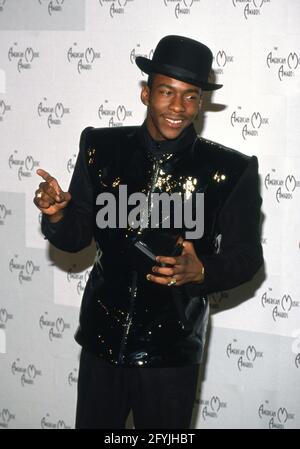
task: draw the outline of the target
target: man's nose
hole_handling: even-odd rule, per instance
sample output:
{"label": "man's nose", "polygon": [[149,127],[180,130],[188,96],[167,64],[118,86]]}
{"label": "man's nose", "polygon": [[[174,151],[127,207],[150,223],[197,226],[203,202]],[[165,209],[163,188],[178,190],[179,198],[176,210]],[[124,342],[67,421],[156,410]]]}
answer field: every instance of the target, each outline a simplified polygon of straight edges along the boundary
{"label": "man's nose", "polygon": [[183,98],[179,95],[175,95],[172,99],[172,100],[169,106],[170,110],[171,110],[178,113],[184,111],[185,109]]}

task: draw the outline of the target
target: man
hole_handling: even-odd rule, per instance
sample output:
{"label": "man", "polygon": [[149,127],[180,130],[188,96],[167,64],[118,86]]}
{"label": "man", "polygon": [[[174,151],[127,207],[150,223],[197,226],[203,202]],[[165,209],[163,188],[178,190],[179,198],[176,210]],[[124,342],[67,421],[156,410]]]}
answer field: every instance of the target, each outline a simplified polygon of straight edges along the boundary
{"label": "man", "polygon": [[[131,408],[136,428],[189,428],[196,389],[198,367],[203,351],[208,313],[208,294],[234,287],[251,279],[263,262],[258,228],[261,200],[258,190],[258,173],[257,160],[197,136],[193,126],[202,104],[202,91],[218,89],[223,86],[208,82],[213,57],[210,50],[200,42],[180,36],[166,36],[159,43],[151,60],[141,57],[135,58],[139,68],[149,75],[148,84],[142,87],[141,99],[148,109],[146,119],[142,127],[126,127],[115,129],[85,129],[81,137],[79,154],[68,192],[63,192],[56,179],[43,170],[36,171],[44,179],[36,193],[34,202],[43,213],[42,226],[43,233],[53,245],[65,251],[76,252],[89,245],[94,236],[97,248],[96,260],[84,293],[80,314],[80,324],[75,338],[82,347],[78,385],[76,428],[123,428]],[[154,217],[154,193],[180,193],[185,207],[188,198],[196,199],[189,210],[194,215],[199,209],[200,194],[204,194],[204,234],[186,238],[188,229],[186,221],[178,227],[173,221],[182,217],[174,210],[159,215],[152,228],[144,224]],[[140,210],[138,225],[130,218],[125,224],[121,214],[116,220],[116,213],[126,206],[129,218],[134,204],[127,199],[138,192],[150,201]],[[113,218],[109,227],[102,224],[110,213]]]}

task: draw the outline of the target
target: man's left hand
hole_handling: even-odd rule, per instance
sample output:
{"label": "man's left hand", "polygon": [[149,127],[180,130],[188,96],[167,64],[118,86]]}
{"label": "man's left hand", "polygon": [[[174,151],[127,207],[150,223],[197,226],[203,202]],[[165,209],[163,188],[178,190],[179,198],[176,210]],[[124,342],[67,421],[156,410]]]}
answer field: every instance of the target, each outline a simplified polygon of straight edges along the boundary
{"label": "man's left hand", "polygon": [[180,286],[187,283],[194,282],[203,282],[203,265],[196,254],[193,243],[187,241],[182,242],[183,248],[182,255],[175,257],[158,256],[156,259],[159,264],[165,264],[168,266],[164,267],[157,265],[152,268],[153,274],[147,274],[147,279],[152,282],[163,285],[172,286]]}

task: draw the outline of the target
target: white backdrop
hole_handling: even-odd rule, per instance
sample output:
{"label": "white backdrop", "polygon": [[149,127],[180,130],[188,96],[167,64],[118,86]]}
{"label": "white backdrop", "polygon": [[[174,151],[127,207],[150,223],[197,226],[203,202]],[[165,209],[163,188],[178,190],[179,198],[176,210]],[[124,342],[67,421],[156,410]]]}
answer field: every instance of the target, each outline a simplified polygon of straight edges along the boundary
{"label": "white backdrop", "polygon": [[211,299],[212,312],[206,352],[195,408],[194,424],[195,428],[300,428],[300,288],[299,283],[300,249],[299,225],[300,167],[299,151],[300,87],[300,1],[294,0],[0,0],[0,242],[1,246],[0,321],[0,428],[74,428],[79,347],[72,338],[78,323],[79,306],[94,255],[93,247],[72,256],[50,247],[39,230],[40,215],[31,200],[40,180],[34,171],[41,166],[59,179],[63,188],[67,190],[76,158],[81,130],[88,125],[97,127],[141,124],[146,112],[139,99],[140,83],[145,78],[133,61],[138,54],[150,57],[159,39],[167,34],[181,34],[205,42],[214,52],[214,70],[217,81],[224,84],[223,89],[206,98],[204,117],[197,127],[204,137],[217,141],[250,155],[255,153],[259,160],[263,201],[262,220],[262,240],[266,266],[252,282],[232,291],[213,295]]}

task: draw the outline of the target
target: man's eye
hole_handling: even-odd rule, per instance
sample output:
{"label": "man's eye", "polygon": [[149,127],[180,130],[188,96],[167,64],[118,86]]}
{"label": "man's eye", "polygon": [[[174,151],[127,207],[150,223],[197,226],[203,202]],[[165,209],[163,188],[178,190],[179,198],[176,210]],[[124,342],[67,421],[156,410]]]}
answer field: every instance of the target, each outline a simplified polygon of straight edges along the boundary
{"label": "man's eye", "polygon": [[162,90],[161,93],[166,96],[170,95],[172,92],[168,90]]}
{"label": "man's eye", "polygon": [[197,97],[193,95],[189,95],[191,96],[187,96],[186,99],[188,100],[192,100],[192,101],[197,99]]}

